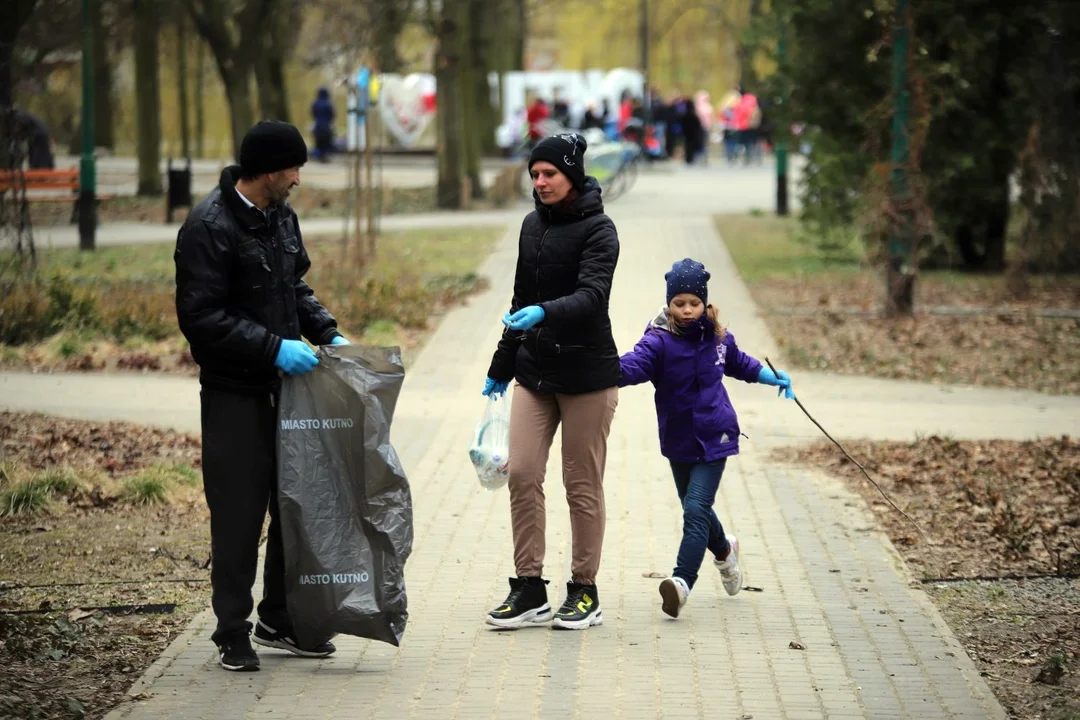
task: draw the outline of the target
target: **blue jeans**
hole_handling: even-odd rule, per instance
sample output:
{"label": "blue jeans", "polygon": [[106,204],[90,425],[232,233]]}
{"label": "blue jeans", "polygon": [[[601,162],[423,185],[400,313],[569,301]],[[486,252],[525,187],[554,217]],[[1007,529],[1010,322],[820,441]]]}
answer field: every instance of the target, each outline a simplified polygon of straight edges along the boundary
{"label": "blue jeans", "polygon": [[715,498],[726,463],[727,458],[707,463],[692,463],[670,462],[676,486],[683,509],[683,536],[678,553],[674,576],[684,579],[690,588],[694,586],[707,549],[720,559],[728,555],[728,544],[723,527],[713,509]]}

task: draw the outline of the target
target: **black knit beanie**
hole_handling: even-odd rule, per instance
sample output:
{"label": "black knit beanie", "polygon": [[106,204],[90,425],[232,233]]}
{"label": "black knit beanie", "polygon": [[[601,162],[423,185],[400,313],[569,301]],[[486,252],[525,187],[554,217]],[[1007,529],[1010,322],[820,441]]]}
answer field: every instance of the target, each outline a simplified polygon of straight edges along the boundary
{"label": "black knit beanie", "polygon": [[576,133],[570,132],[548,136],[537,143],[530,155],[528,164],[530,172],[534,163],[538,161],[548,161],[571,180],[572,186],[580,192],[584,188],[585,178],[584,156],[587,148],[587,143],[584,137]]}
{"label": "black knit beanie", "polygon": [[671,270],[664,275],[667,285],[666,297],[668,305],[676,295],[685,293],[697,296],[706,305],[708,301],[708,292],[707,283],[711,276],[702,263],[693,260],[688,257],[673,264]]}
{"label": "black knit beanie", "polygon": [[265,120],[254,125],[245,135],[242,142],[238,161],[245,176],[252,177],[304,165],[308,157],[307,146],[299,130],[289,123],[273,120]]}

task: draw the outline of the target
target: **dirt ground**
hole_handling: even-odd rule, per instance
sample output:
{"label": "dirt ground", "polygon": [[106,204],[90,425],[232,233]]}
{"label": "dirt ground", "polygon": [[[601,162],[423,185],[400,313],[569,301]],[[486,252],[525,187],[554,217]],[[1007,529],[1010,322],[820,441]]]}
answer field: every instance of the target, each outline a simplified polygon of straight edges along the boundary
{"label": "dirt ground", "polygon": [[[124,699],[127,689],[209,601],[209,523],[198,472],[200,445],[197,437],[117,423],[91,423],[62,420],[34,414],[0,413],[0,496],[6,503],[0,516],[0,717],[48,720],[55,718],[99,718]],[[78,481],[35,513],[10,515],[11,490],[34,473],[69,467]],[[126,482],[162,464],[183,468],[191,481],[169,485],[165,502],[146,504],[125,496]]]}
{"label": "dirt ground", "polygon": [[[1033,311],[1080,309],[1080,281],[1047,283],[1023,300],[1009,300],[1005,311],[1004,279],[959,287],[927,277],[919,306],[926,310],[912,318],[891,320],[876,314],[848,314],[853,310],[866,309],[867,298],[879,297],[875,278],[862,274],[840,278],[831,275],[811,276],[797,280],[769,279],[751,288],[780,346],[794,366],[851,374],[1037,390],[1052,394],[1080,394],[1080,317],[1043,317]],[[931,314],[933,308],[979,311],[971,314]],[[792,308],[814,311],[812,315],[785,314]]]}
{"label": "dirt ground", "polygon": [[829,441],[777,451],[778,460],[814,465],[841,477],[868,502],[877,519],[937,605],[1012,719],[1076,720],[1080,715],[1080,440],[1066,437],[1028,442],[959,442],[932,436],[912,443],[855,441],[843,444],[892,500],[912,518],[929,538],[927,543],[909,521],[892,508],[854,466]]}

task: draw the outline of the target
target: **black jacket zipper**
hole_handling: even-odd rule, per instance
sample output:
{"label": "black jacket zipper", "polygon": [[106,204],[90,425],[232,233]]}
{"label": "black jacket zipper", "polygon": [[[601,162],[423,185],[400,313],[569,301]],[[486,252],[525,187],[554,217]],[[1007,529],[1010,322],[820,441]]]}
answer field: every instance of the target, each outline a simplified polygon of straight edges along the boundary
{"label": "black jacket zipper", "polygon": [[[540,270],[540,257],[545,239],[551,227],[550,222],[548,226],[544,231],[538,244],[537,250],[536,267],[535,284],[537,295],[537,304],[539,304],[540,284],[539,278]],[[539,391],[542,385],[542,378],[537,383],[537,390]],[[539,336],[543,329],[537,331],[537,339],[539,342]]]}

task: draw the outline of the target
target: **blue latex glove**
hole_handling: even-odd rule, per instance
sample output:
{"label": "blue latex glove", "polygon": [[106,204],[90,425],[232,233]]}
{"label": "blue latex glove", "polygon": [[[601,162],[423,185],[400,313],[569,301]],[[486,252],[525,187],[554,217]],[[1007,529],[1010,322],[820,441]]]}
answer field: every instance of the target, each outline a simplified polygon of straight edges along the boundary
{"label": "blue latex glove", "polygon": [[509,381],[497,381],[489,377],[486,378],[484,390],[482,391],[482,395],[489,396],[493,394],[498,395],[504,395],[508,388]]}
{"label": "blue latex glove", "polygon": [[275,366],[289,375],[300,375],[310,372],[319,362],[318,358],[313,350],[302,341],[298,340],[283,339],[275,361]]}
{"label": "blue latex glove", "polygon": [[338,345],[349,345],[350,343],[344,336],[338,335],[332,339],[330,344],[335,346]]}
{"label": "blue latex glove", "polygon": [[503,323],[512,330],[528,331],[545,319],[545,311],[539,305],[533,305],[524,308],[512,314],[506,313],[503,319]]}
{"label": "blue latex glove", "polygon": [[781,370],[778,377],[768,366],[762,366],[757,381],[760,383],[779,387],[778,394],[778,398],[781,394],[788,399],[794,399],[795,397],[792,387],[791,379],[787,373]]}

